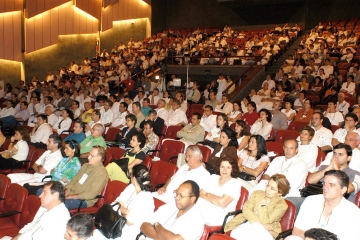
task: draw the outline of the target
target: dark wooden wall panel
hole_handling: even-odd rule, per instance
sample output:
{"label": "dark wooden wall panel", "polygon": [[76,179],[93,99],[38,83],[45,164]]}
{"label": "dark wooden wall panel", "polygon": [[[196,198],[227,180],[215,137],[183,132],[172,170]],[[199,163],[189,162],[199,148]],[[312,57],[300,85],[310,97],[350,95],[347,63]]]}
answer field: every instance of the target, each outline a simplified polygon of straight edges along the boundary
{"label": "dark wooden wall panel", "polygon": [[71,2],[72,4],[72,0],[71,1],[69,0],[27,0],[26,2],[26,6],[27,18],[31,18],[35,16],[51,9],[59,6],[67,2]]}
{"label": "dark wooden wall panel", "polygon": [[4,38],[5,40],[4,24],[4,14],[0,14],[0,59],[4,59],[5,55]]}
{"label": "dark wooden wall panel", "polygon": [[76,7],[77,7],[87,13],[100,20],[101,16],[102,0],[77,0],[76,3]]}

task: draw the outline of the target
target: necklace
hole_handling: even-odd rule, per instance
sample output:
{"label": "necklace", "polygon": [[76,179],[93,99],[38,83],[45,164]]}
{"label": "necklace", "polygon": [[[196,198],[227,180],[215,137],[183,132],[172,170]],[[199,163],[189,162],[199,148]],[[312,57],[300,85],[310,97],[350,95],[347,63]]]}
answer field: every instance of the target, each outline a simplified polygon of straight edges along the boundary
{"label": "necklace", "polygon": [[281,166],[281,173],[283,173],[287,171],[289,169],[293,162],[290,163],[289,166],[287,166],[283,171],[283,166],[285,161],[284,160]]}

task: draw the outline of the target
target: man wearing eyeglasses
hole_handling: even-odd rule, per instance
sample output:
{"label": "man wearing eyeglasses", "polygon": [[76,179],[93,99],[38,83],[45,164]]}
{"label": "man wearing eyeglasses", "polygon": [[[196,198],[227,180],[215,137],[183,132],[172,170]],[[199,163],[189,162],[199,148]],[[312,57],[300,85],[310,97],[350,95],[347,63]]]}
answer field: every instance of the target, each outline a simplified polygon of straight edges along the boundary
{"label": "man wearing eyeglasses", "polygon": [[[95,196],[99,195],[102,190],[105,186],[108,180],[108,175],[103,163],[106,154],[105,149],[101,146],[96,145],[92,148],[88,154],[88,162],[83,165],[75,176],[65,187],[65,205],[69,210],[80,207],[84,208],[93,206],[98,200]],[[83,203],[82,200],[86,200]]]}
{"label": "man wearing eyeglasses", "polygon": [[312,228],[321,228],[330,231],[335,234],[336,234],[339,239],[357,239],[360,234],[360,209],[354,204],[347,200],[343,197],[348,190],[349,182],[349,178],[345,172],[340,170],[330,170],[325,172],[323,183],[323,194],[315,195],[307,197],[302,205],[299,213],[296,219],[293,231],[292,232],[293,235],[286,238],[286,240],[290,240],[305,239],[304,232]]}
{"label": "man wearing eyeglasses", "polygon": [[80,152],[80,160],[82,164],[85,162],[89,155],[90,150],[95,146],[97,145],[102,146],[105,150],[106,148],[106,144],[104,139],[102,136],[104,132],[105,129],[103,125],[96,123],[91,129],[91,135],[87,137],[80,143],[81,147]]}
{"label": "man wearing eyeglasses", "polygon": [[198,184],[193,181],[189,180],[181,184],[174,192],[175,204],[172,202],[162,206],[154,213],[153,221],[152,223],[146,222],[143,223],[140,229],[142,233],[146,236],[146,239],[171,239],[175,240],[192,239],[200,239],[201,236],[204,229],[204,222],[200,214],[196,210],[194,206],[198,199],[200,190]]}

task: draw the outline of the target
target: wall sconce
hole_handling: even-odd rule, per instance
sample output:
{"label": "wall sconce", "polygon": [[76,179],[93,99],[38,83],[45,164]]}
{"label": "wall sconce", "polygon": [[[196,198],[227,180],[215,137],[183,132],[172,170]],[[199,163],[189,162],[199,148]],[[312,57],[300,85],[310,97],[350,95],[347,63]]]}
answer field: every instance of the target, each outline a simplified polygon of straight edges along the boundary
{"label": "wall sconce", "polygon": [[155,77],[156,80],[159,80],[159,76],[157,74]]}
{"label": "wall sconce", "polygon": [[134,20],[132,20],[131,23],[134,24]]}

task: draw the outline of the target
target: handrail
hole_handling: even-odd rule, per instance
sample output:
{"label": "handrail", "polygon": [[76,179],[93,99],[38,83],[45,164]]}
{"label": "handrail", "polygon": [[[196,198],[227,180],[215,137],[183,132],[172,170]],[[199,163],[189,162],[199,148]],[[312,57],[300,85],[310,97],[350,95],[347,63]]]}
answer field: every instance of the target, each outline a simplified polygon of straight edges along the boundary
{"label": "handrail", "polygon": [[146,71],[147,71],[153,68],[158,66],[161,63],[167,60],[168,58],[169,57],[165,57],[165,58],[148,67],[147,69],[144,69],[133,75],[132,74],[132,78],[137,77],[139,75],[140,75]]}
{"label": "handrail", "polygon": [[[223,60],[224,59],[232,58],[241,59],[250,59],[256,61],[254,62],[260,61],[262,57],[260,56],[188,56],[171,56],[166,58],[169,60],[170,59],[172,60],[167,63],[170,65],[175,65],[174,63],[174,59],[185,58],[190,58],[190,60],[189,64],[196,65],[201,65],[198,63],[193,64],[191,60],[205,58],[219,58]],[[221,64],[220,60],[218,63],[214,64],[209,64],[203,65],[201,66],[212,65],[219,65]],[[227,66],[229,65],[224,65]],[[184,60],[183,62],[185,62]]]}
{"label": "handrail", "polygon": [[[254,66],[257,66],[257,62],[255,61],[254,63],[250,65],[248,69],[246,70],[241,74],[240,75],[235,81],[231,81],[233,82],[222,92],[222,94],[226,94],[231,87],[235,84],[238,84],[239,80],[241,80],[245,75],[246,74],[250,71],[253,70]],[[234,89],[233,93],[235,91]]]}

